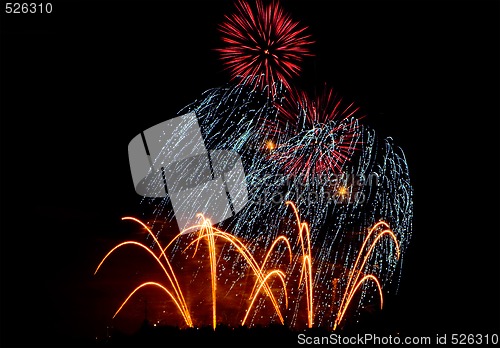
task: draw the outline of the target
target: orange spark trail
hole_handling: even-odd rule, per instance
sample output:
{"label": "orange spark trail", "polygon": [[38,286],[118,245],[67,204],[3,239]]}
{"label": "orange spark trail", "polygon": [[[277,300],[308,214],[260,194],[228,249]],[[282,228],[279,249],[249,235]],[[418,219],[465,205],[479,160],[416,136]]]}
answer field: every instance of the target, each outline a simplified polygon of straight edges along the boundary
{"label": "orange spark trail", "polygon": [[[364,240],[355,262],[351,273],[348,279],[346,290],[342,299],[336,319],[335,318],[333,329],[335,330],[340,323],[356,291],[357,291],[364,281],[368,279],[374,280],[379,290],[381,301],[381,307],[383,304],[383,298],[380,284],[377,278],[372,275],[366,275],[360,280],[358,280],[366,265],[375,247],[382,237],[386,235],[390,237],[395,244],[397,253],[396,256],[399,260],[400,254],[400,249],[399,244],[395,235],[390,229],[389,225],[385,221],[380,221],[372,227]],[[377,231],[379,226],[383,226],[387,228],[382,231],[371,243],[359,267],[358,265],[370,237]]]}
{"label": "orange spark trail", "polygon": [[137,291],[146,286],[156,286],[162,289],[169,295],[176,305],[181,313],[182,315],[183,311],[183,310],[179,303],[177,301],[174,295],[167,290],[164,286],[158,283],[154,282],[145,282],[133,290],[119,308],[113,316],[114,319],[116,316],[121,310],[129,300]]}
{"label": "orange spark trail", "polygon": [[[173,284],[173,281],[167,270],[161,261],[159,257],[154,254],[148,247],[141,243],[133,241],[126,241],[119,244],[109,251],[102,260],[99,264],[97,268],[94,273],[94,275],[96,274],[104,262],[114,251],[123,246],[128,245],[135,245],[140,247],[147,251],[157,262],[160,266],[164,272],[171,283]],[[193,326],[191,318],[189,312],[186,307],[181,306],[180,307],[181,311],[186,323],[189,327]],[[179,298],[178,294],[177,296],[178,300]],[[173,274],[173,275],[175,279],[175,275]]]}
{"label": "orange spark trail", "polygon": [[[214,234],[207,232],[212,228],[212,224],[210,220],[205,218],[202,214],[197,214],[202,220],[202,227],[199,232],[200,239],[206,236],[208,243],[209,255],[211,274],[212,296],[212,324],[214,331],[216,328],[216,302],[217,284],[216,280],[217,276],[217,268],[215,248],[215,241]],[[195,255],[198,249],[198,241],[193,256]]]}
{"label": "orange spark trail", "polygon": [[[358,263],[364,249],[369,239],[373,233],[378,227],[382,225],[388,228],[389,228],[389,226],[386,222],[382,221],[377,222],[372,228],[369,229],[369,232],[364,240],[354,265],[353,270],[356,270],[357,268]],[[352,275],[348,280],[347,289],[349,289],[351,281],[352,281]],[[345,296],[342,300],[341,306],[339,307],[342,307]]]}
{"label": "orange spark trail", "polygon": [[[120,244],[112,249],[103,259],[97,268],[94,274],[96,274],[99,269],[108,256],[112,253],[119,247],[128,244],[133,244],[141,247],[148,251],[155,259],[159,263],[171,284],[182,309],[181,312],[188,326],[192,327],[193,325],[189,311],[185,300],[174,272],[172,267],[160,243],[152,231],[141,221],[135,218],[131,217],[123,217],[122,220],[131,220],[136,222],[146,229],[149,234],[150,234],[161,251],[160,255],[156,256],[149,248],[140,243],[131,241]],[[163,256],[168,268],[170,272],[170,274],[167,270],[159,258]]]}
{"label": "orange spark trail", "polygon": [[361,280],[357,282],[353,289],[349,294],[349,296],[342,310],[340,310],[338,315],[335,321],[333,330],[336,330],[337,325],[340,323],[343,318],[346,311],[354,295],[361,285],[366,281],[370,279],[374,281],[378,289],[380,298],[380,307],[382,310],[383,306],[383,296],[382,289],[380,283],[377,278],[373,275],[369,274],[370,275],[365,275]]}
{"label": "orange spark trail", "polygon": [[[274,248],[277,244],[279,241],[283,241],[286,245],[288,247],[290,264],[292,261],[292,255],[291,248],[289,240],[285,236],[281,235],[274,240],[265,256],[265,257],[260,267],[260,272],[262,272]],[[249,298],[252,298],[253,296],[259,280],[255,280],[257,281],[255,282]],[[286,300],[288,300],[287,297]]]}
{"label": "orange spark trail", "polygon": [[[212,235],[215,237],[220,237],[231,243],[241,255],[242,255],[254,272],[262,286],[263,286],[266,293],[269,297],[278,316],[282,324],[284,324],[284,319],[282,315],[275,297],[265,279],[267,279],[263,275],[258,264],[245,245],[238,239],[232,235],[226,232],[220,230],[211,226],[210,226],[204,234],[199,236],[195,240],[190,243],[186,249],[193,244],[199,242],[202,238],[206,238],[208,235]],[[176,238],[181,235],[180,233]]]}
{"label": "orange spark trail", "polygon": [[161,251],[159,257],[163,256],[166,263],[171,273],[171,276],[166,272],[167,277],[169,280],[182,306],[184,312],[189,320],[188,320],[191,324],[187,325],[192,326],[192,323],[187,305],[183,295],[179,284],[172,267],[160,243],[154,234],[147,225],[146,225],[141,221],[133,217],[123,217],[122,220],[131,220],[136,222],[143,226],[152,237],[155,242],[158,246]]}
{"label": "orange spark trail", "polygon": [[165,261],[172,275],[166,274],[177,296],[185,314],[189,322],[188,326],[192,327],[192,322],[188,308],[181,289],[172,267],[165,253],[162,248],[160,243],[153,232],[152,232],[150,228],[141,221],[133,217],[123,217],[122,220],[131,220],[136,222],[143,226],[152,237],[155,242],[158,246],[161,252],[160,257],[163,255]]}
{"label": "orange spark trail", "polygon": [[286,289],[285,274],[280,270],[272,270],[265,276],[263,282],[260,283],[255,293],[247,310],[244,318],[241,324],[242,326],[246,324],[245,323],[253,305],[258,296],[258,295],[262,288],[266,283],[269,278],[274,275],[276,275],[281,279],[283,286],[285,294],[286,303],[286,307],[288,307],[288,301]]}
{"label": "orange spark trail", "polygon": [[[299,230],[299,241],[301,245],[302,255],[302,263],[301,276],[299,282],[299,287],[303,279],[304,279],[306,290],[307,309],[308,319],[308,327],[312,329],[314,313],[313,312],[313,289],[312,266],[312,261],[309,226],[306,222],[301,222],[296,205],[291,201],[286,201],[286,204],[291,206],[294,212]],[[305,235],[305,242],[304,239],[304,233]]]}

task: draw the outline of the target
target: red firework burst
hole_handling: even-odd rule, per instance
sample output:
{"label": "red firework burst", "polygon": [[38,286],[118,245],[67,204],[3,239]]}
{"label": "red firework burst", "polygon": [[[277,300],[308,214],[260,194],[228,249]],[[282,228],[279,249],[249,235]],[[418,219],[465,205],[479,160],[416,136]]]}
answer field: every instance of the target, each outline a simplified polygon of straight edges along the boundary
{"label": "red firework burst", "polygon": [[267,85],[270,91],[274,91],[276,82],[281,81],[285,87],[289,89],[288,79],[298,75],[301,70],[300,64],[305,56],[313,56],[307,47],[314,42],[310,40],[310,35],[305,34],[306,27],[300,28],[282,8],[276,0],[266,6],[259,0],[255,2],[256,7],[255,11],[245,0],[239,0],[236,4],[236,13],[225,16],[225,21],[219,27],[222,37],[222,41],[226,44],[225,48],[216,49],[221,55],[221,59],[231,74],[232,80],[240,76],[242,80],[263,88]]}
{"label": "red firework burst", "polygon": [[356,115],[360,107],[355,107],[354,103],[346,104],[330,89],[325,89],[323,93],[311,99],[305,92],[296,92],[281,105],[276,105],[279,112],[278,121],[265,123],[266,134],[278,140],[275,148],[270,153],[269,158],[282,164],[283,170],[288,174],[297,176],[302,175],[305,182],[311,176],[321,175],[338,174],[342,173],[344,164],[348,162],[360,143],[359,139],[360,133],[359,119]]}

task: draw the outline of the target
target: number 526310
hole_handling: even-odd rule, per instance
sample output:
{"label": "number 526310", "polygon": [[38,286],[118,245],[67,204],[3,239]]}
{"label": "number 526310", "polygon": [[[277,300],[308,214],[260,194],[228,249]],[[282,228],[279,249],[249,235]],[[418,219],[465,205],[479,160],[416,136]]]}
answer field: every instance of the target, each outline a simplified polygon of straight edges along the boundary
{"label": "number 526310", "polygon": [[5,13],[10,14],[44,14],[42,13],[48,14],[52,13],[53,9],[52,4],[48,2],[46,3],[20,3],[14,2],[16,3],[5,3]]}

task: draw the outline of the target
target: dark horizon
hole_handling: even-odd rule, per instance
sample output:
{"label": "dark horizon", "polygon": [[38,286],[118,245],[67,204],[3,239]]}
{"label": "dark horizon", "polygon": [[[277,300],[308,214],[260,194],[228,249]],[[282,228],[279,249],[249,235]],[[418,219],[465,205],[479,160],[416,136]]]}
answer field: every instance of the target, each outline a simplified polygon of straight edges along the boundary
{"label": "dark horizon", "polygon": [[[53,2],[53,14],[26,16],[1,14],[1,193],[1,346],[47,346],[86,343],[89,338],[104,335],[117,305],[131,289],[116,289],[103,278],[92,276],[99,261],[112,246],[128,238],[137,237],[137,229],[121,221],[121,217],[139,215],[141,197],[135,193],[130,173],[127,145],[138,132],[176,115],[182,108],[199,98],[204,91],[230,82],[214,48],[222,46],[216,26],[234,9],[231,0],[167,2],[95,1]],[[368,315],[349,329],[363,331],[377,328],[417,334],[458,333],[498,333],[500,328],[499,241],[499,65],[499,3],[494,1],[338,1],[334,2],[282,0],[285,10],[307,27],[316,42],[312,49],[316,56],[306,58],[297,84],[311,91],[325,83],[349,101],[355,102],[366,116],[362,121],[384,137],[390,136],[405,153],[414,190],[413,234],[405,258],[398,294],[388,294],[384,309]],[[122,324],[139,328],[144,318],[138,303],[136,321]],[[113,274],[129,276],[135,269],[130,268]],[[115,296],[114,303],[103,303]]]}

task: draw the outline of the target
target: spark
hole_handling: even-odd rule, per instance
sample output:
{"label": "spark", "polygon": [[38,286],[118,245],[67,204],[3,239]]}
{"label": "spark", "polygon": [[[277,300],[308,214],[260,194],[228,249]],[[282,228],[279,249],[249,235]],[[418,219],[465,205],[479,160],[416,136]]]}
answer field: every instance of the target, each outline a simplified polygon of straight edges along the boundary
{"label": "spark", "polygon": [[337,191],[339,195],[344,196],[348,194],[349,192],[348,188],[345,186],[340,186]]}
{"label": "spark", "polygon": [[270,151],[274,150],[276,148],[276,144],[271,140],[267,140],[265,143],[266,148]]}

